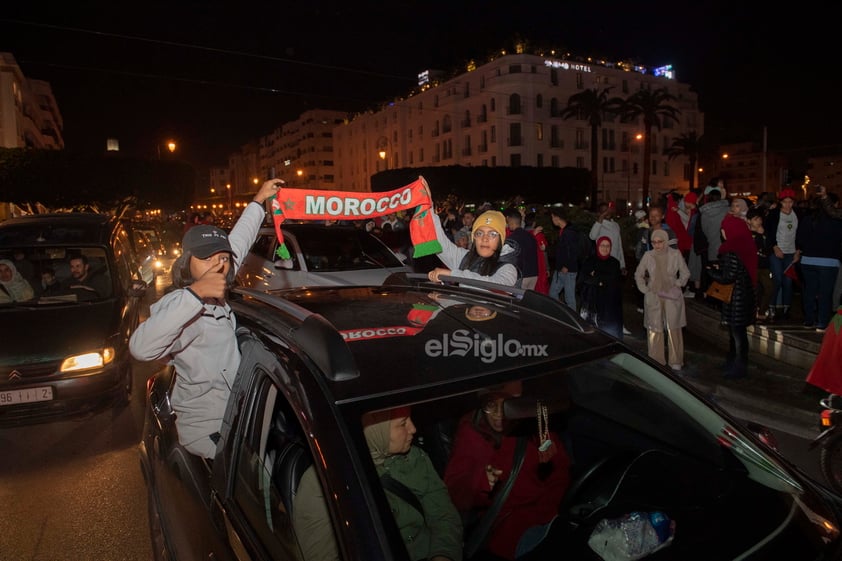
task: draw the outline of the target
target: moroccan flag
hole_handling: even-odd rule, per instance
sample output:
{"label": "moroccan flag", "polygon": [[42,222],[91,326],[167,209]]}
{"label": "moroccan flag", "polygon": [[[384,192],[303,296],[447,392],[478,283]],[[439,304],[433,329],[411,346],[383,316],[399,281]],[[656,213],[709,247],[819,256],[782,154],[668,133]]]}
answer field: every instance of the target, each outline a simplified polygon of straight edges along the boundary
{"label": "moroccan flag", "polygon": [[368,193],[281,188],[271,199],[271,205],[274,225],[279,244],[277,255],[283,259],[290,259],[290,254],[284,243],[281,225],[285,218],[304,220],[361,220],[382,216],[403,210],[416,209],[410,223],[410,234],[414,249],[413,257],[421,257],[441,252],[442,248],[437,239],[433,222],[431,218],[432,200],[428,185],[420,175],[417,180],[401,188],[391,191],[376,193]]}

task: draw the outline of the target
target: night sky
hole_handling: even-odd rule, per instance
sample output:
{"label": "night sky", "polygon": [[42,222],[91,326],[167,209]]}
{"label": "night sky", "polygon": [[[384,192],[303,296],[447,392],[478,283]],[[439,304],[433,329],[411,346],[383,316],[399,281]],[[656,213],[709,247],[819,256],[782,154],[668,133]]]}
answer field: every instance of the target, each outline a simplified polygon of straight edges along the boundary
{"label": "night sky", "polygon": [[27,77],[50,81],[64,119],[64,135],[68,151],[103,152],[106,137],[118,138],[123,152],[137,157],[153,157],[159,144],[172,137],[179,143],[179,156],[199,167],[225,164],[227,154],[310,108],[360,111],[406,93],[415,84],[417,72],[429,68],[449,70],[472,58],[480,61],[518,36],[534,44],[555,46],[577,55],[632,60],[651,67],[673,63],[679,80],[695,87],[706,115],[708,135],[724,141],[760,140],[765,124],[771,150],[842,144],[839,74],[842,46],[839,3],[799,2],[777,13],[736,2],[601,2],[499,1],[323,2],[226,2],[165,2],[27,2],[32,7],[6,6],[0,18],[0,51],[12,52]]}

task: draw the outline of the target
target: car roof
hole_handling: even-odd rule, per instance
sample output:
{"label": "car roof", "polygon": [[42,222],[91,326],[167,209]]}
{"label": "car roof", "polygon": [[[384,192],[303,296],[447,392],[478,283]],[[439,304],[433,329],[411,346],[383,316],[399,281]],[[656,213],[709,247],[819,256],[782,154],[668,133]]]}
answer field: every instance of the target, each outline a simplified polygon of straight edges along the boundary
{"label": "car roof", "polygon": [[[272,313],[266,305],[293,314],[300,323],[297,328],[278,327],[302,345],[301,350],[322,370],[335,402],[359,400],[378,394],[415,391],[434,385],[462,380],[467,381],[482,375],[532,369],[537,373],[571,362],[605,356],[607,346],[619,344],[616,340],[595,329],[562,304],[531,291],[514,290],[514,295],[420,282],[421,278],[401,284],[389,280],[381,286],[315,287],[264,292],[238,288],[250,310],[235,308],[239,318]],[[488,317],[472,319],[476,305],[486,309]],[[423,275],[394,275],[398,278],[427,277]]]}
{"label": "car roof", "polygon": [[47,214],[29,215],[11,218],[0,223],[0,246],[24,245],[101,244],[107,244],[116,224],[116,220],[109,215],[93,213],[53,213]]}

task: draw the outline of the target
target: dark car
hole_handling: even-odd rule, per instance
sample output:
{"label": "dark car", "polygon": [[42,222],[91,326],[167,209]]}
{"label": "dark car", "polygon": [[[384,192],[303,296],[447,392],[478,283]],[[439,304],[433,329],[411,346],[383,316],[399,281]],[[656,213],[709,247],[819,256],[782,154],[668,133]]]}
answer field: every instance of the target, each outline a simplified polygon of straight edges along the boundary
{"label": "dark car", "polygon": [[[31,298],[0,303],[0,339],[3,349],[0,355],[0,423],[41,420],[92,409],[104,403],[128,403],[131,388],[132,374],[128,340],[138,322],[138,315],[146,287],[138,276],[128,234],[117,220],[107,215],[90,213],[70,213],[23,216],[0,222],[0,259],[10,259],[32,289]],[[87,262],[88,275],[82,282],[74,278],[70,272],[74,262],[81,268]]]}
{"label": "dark car", "polygon": [[[169,368],[150,378],[145,426],[140,451],[147,487],[154,552],[159,559],[302,559],[294,524],[298,484],[303,471],[314,465],[325,498],[342,560],[409,560],[365,440],[362,417],[370,412],[408,406],[418,431],[414,438],[442,475],[449,459],[456,422],[479,408],[483,393],[502,384],[519,383],[521,391],[503,403],[504,415],[534,436],[544,415],[571,459],[571,480],[546,539],[530,554],[532,559],[599,560],[588,542],[596,530],[633,512],[659,513],[674,523],[672,538],[652,559],[686,560],[839,560],[842,499],[800,472],[761,439],[761,431],[749,429],[667,370],[583,321],[562,304],[534,292],[481,283],[431,284],[421,275],[396,275],[380,286],[312,288],[265,292],[239,288],[232,293],[242,359],[213,461],[190,455],[180,447],[169,397],[175,373]],[[474,526],[466,525],[465,542],[473,544]]]}

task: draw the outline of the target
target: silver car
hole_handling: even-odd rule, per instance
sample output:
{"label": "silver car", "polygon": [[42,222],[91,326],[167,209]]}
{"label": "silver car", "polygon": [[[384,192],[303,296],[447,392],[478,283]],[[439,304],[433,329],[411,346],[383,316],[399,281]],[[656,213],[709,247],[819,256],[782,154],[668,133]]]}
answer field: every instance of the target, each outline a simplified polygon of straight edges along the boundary
{"label": "silver car", "polygon": [[309,223],[305,224],[285,224],[282,228],[285,243],[290,253],[290,259],[280,259],[277,255],[278,241],[273,227],[262,227],[257,239],[238,272],[237,279],[240,285],[261,290],[279,289],[306,286],[379,285],[390,275],[397,272],[413,272],[399,256],[373,234],[352,226],[329,225]]}

